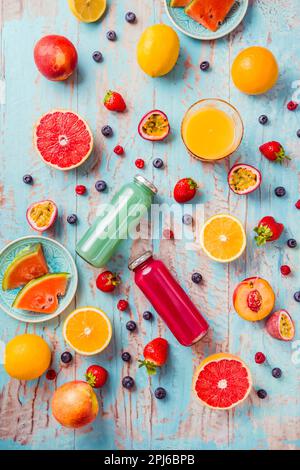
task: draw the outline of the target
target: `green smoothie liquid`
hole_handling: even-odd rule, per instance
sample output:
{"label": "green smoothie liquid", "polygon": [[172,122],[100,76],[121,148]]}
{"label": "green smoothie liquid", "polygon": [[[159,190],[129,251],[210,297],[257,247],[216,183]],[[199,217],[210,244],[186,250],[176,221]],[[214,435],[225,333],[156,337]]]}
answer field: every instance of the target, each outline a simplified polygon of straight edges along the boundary
{"label": "green smoothie liquid", "polygon": [[125,185],[121,188],[108,205],[103,205],[100,214],[78,243],[76,247],[77,254],[90,264],[98,268],[106,265],[117,249],[122,240],[128,238],[128,233],[137,226],[143,216],[150,207],[154,196],[157,190],[153,184],[148,181],[142,176],[139,175],[135,177],[133,182]]}

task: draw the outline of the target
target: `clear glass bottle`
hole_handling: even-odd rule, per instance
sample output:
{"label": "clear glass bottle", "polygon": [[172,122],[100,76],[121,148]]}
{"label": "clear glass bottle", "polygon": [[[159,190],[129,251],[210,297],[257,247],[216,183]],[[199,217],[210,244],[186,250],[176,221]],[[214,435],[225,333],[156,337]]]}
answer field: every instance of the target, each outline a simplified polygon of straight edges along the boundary
{"label": "clear glass bottle", "polygon": [[104,206],[100,214],[78,243],[76,247],[76,251],[78,255],[90,264],[97,268],[105,266],[109,260],[113,255],[122,241],[127,238],[131,229],[136,227],[145,213],[150,207],[154,196],[157,192],[157,188],[150,182],[141,175],[134,176],[134,181],[123,186],[115,195],[109,204]]}
{"label": "clear glass bottle", "polygon": [[130,263],[129,267],[134,273],[135,282],[167,325],[180,344],[186,346],[190,346],[200,340],[208,331],[209,325],[189,297],[176,280],[164,263],[160,260],[153,258],[151,250]]}

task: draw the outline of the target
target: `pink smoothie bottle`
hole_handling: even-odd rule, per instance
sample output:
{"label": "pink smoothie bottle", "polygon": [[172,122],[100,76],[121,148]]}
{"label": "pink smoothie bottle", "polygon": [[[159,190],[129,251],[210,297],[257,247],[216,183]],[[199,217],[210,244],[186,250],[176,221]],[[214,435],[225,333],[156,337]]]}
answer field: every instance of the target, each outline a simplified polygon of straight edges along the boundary
{"label": "pink smoothie bottle", "polygon": [[151,250],[147,252],[129,264],[129,269],[134,271],[135,278],[135,282],[167,325],[173,334],[180,343],[185,346],[190,346],[200,340],[207,333],[209,326],[189,297],[175,279],[169,270],[162,261],[153,258]]}

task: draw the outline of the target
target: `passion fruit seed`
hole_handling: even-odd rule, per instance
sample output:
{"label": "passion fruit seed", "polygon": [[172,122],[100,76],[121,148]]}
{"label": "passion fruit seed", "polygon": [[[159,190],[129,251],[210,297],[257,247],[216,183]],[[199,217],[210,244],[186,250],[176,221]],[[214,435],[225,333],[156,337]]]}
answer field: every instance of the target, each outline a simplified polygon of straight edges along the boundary
{"label": "passion fruit seed", "polygon": [[37,227],[44,227],[48,225],[51,218],[53,214],[54,210],[53,204],[49,202],[45,202],[34,206],[32,208],[30,211],[29,215]]}
{"label": "passion fruit seed", "polygon": [[286,314],[282,313],[280,319],[280,326],[279,324],[280,332],[281,336],[285,338],[291,338],[293,330],[292,331],[292,326],[290,320]]}
{"label": "passion fruit seed", "polygon": [[159,137],[164,135],[167,133],[169,124],[168,121],[167,117],[161,114],[157,113],[152,113],[147,119],[142,126],[142,129],[143,133],[149,136],[154,137]]}
{"label": "passion fruit seed", "polygon": [[243,167],[239,167],[233,171],[231,176],[230,179],[230,185],[234,191],[239,192],[244,191],[256,185],[257,181],[257,175],[252,171],[247,168]]}
{"label": "passion fruit seed", "polygon": [[262,304],[262,297],[259,291],[257,290],[252,290],[248,295],[247,300],[247,304],[251,311],[252,311],[257,313],[260,309]]}

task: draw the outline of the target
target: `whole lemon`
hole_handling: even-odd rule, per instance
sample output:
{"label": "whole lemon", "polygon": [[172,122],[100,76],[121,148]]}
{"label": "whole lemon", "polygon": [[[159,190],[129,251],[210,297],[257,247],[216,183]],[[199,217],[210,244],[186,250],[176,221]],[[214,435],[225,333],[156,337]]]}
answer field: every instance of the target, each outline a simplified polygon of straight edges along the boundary
{"label": "whole lemon", "polygon": [[156,24],[149,27],[142,33],[137,46],[137,61],[143,71],[152,77],[162,76],[168,73],[172,70],[176,63],[179,55],[180,45],[179,39],[177,34],[171,27],[164,24]]}
{"label": "whole lemon", "polygon": [[264,93],[271,89],[276,82],[278,77],[278,66],[275,58],[271,51],[266,48],[258,46],[254,46],[245,49],[238,54],[233,63],[231,71],[232,78],[235,85],[239,90],[247,94],[255,95]]}
{"label": "whole lemon", "polygon": [[45,340],[39,336],[34,334],[23,334],[15,337],[6,344],[5,352],[4,365],[6,372],[12,377],[21,380],[32,380],[38,378],[46,371],[50,364],[51,358],[51,352],[49,347]]}

